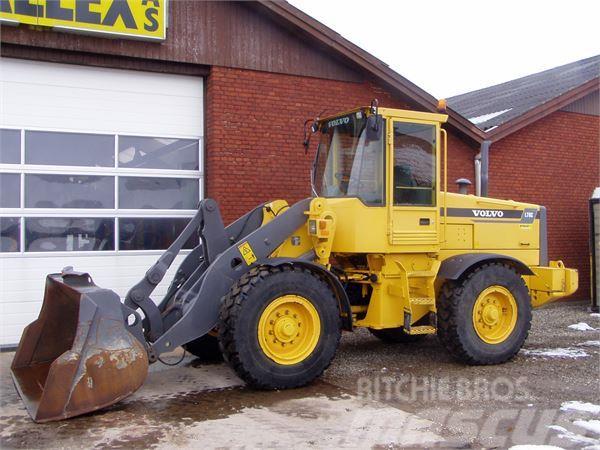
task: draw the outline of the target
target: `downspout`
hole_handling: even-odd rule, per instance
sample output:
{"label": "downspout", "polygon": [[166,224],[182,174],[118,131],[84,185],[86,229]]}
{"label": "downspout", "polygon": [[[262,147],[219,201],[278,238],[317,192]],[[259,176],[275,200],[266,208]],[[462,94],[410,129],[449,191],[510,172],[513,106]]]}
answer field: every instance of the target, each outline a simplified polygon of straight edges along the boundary
{"label": "downspout", "polygon": [[481,154],[479,153],[475,156],[474,160],[475,172],[475,195],[477,196],[481,196]]}
{"label": "downspout", "polygon": [[489,168],[489,149],[491,145],[491,140],[484,140],[481,144],[479,153],[475,157],[474,163],[475,165],[476,194],[477,196],[488,197]]}

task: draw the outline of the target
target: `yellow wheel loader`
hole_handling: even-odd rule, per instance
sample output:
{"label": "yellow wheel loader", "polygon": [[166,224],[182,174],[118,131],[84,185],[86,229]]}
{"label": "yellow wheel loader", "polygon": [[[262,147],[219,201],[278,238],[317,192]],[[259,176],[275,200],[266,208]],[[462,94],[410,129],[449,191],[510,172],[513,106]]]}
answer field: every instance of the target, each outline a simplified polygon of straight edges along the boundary
{"label": "yellow wheel loader", "polygon": [[[93,411],[114,403],[135,391],[144,382],[149,364],[180,346],[203,358],[222,355],[241,379],[256,389],[282,389],[303,386],[322,374],[334,357],[342,331],[366,326],[377,338],[390,342],[412,342],[427,334],[436,334],[450,354],[468,364],[496,364],[509,360],[519,351],[529,332],[532,308],[573,293],[577,288],[577,271],[565,268],[561,261],[547,261],[546,208],[536,205],[447,192],[446,133],[442,127],[447,115],[381,108],[374,104],[315,121],[310,130],[320,139],[312,171],[313,196],[290,206],[283,199],[260,205],[225,228],[217,204],[209,198],[200,202],[196,216],[140,281],[130,289],[123,303],[115,292],[96,286],[89,275],[69,268],[47,277],[44,301],[39,318],[25,329],[12,365],[13,380],[33,419],[40,422],[62,419]],[[186,241],[197,232],[201,243],[183,259],[163,299],[157,303],[150,297]]]}

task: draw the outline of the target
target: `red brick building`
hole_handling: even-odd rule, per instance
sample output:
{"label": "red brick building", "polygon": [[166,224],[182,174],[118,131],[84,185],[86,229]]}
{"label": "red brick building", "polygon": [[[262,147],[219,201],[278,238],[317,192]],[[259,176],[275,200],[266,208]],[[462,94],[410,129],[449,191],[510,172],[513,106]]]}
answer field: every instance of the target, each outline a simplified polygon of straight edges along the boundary
{"label": "red brick building", "polygon": [[[310,194],[309,174],[313,153],[303,154],[303,121],[325,111],[333,112],[368,104],[376,97],[383,106],[435,111],[437,100],[380,61],[289,4],[278,1],[239,2],[155,1],[143,6],[128,0],[132,19],[106,24],[106,10],[112,3],[108,0],[72,10],[53,4],[27,9],[28,2],[3,1],[1,42],[2,86],[0,176],[2,191],[0,210],[2,249],[0,256],[0,303],[3,308],[0,345],[15,343],[24,325],[37,317],[43,293],[40,281],[51,267],[80,266],[94,274],[97,284],[110,286],[122,295],[189,220],[199,199],[210,196],[220,202],[225,220],[230,221],[257,204],[274,197],[295,201]],[[449,180],[475,177],[474,158],[489,135],[462,115],[449,109]],[[495,146],[511,140],[510,136],[491,147],[490,194],[546,202],[512,182],[505,184],[492,169],[499,163]],[[563,250],[552,240],[550,256],[560,256]],[[551,240],[556,236],[556,223],[550,208]],[[588,174],[593,170],[586,162],[580,170]],[[583,269],[583,264],[571,258],[566,260]]]}
{"label": "red brick building", "polygon": [[575,296],[588,297],[590,289],[588,201],[594,189],[600,185],[600,102],[599,97],[600,55],[487,88],[453,97],[448,100],[450,106],[478,125],[490,142],[489,179],[489,193],[490,197],[509,198],[545,205],[548,213],[549,258],[563,259],[567,265],[579,269],[581,287]]}

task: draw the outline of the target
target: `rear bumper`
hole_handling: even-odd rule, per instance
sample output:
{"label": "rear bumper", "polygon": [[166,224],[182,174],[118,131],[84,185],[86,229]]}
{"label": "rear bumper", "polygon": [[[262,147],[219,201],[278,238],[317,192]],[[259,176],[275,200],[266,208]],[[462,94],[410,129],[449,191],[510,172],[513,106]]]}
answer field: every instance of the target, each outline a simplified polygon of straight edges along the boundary
{"label": "rear bumper", "polygon": [[578,273],[576,269],[570,269],[565,267],[562,261],[550,261],[549,267],[530,267],[534,275],[524,277],[529,288],[533,307],[537,307],[547,303],[573,294],[578,289]]}

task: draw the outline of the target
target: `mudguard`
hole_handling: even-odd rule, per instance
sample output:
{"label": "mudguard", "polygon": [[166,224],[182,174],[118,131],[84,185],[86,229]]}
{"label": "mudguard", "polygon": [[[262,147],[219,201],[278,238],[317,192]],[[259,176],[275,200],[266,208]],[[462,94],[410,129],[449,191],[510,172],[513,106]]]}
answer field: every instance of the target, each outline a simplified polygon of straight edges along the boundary
{"label": "mudguard", "polygon": [[506,255],[489,253],[466,253],[449,258],[443,261],[438,272],[437,277],[439,279],[457,280],[470,269],[486,262],[503,262],[513,267],[520,275],[532,275],[533,273],[527,265],[520,261],[512,257]]}
{"label": "mudguard", "polygon": [[[300,258],[272,258],[264,261],[261,265],[274,267],[287,264],[304,267],[321,275],[330,285],[338,300],[342,322],[342,329],[349,331],[353,330],[352,314],[350,301],[346,292],[338,277],[322,266],[313,262],[311,258],[304,259]],[[312,251],[311,256],[315,257]]]}

